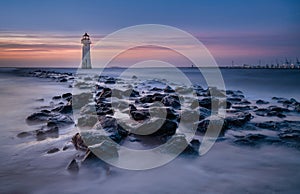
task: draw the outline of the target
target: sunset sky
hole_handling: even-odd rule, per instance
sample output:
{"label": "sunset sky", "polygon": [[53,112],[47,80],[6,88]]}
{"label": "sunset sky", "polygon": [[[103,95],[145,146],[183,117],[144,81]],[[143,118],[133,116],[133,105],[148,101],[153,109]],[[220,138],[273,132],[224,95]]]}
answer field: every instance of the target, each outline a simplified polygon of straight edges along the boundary
{"label": "sunset sky", "polygon": [[[300,1],[294,0],[229,0],[225,1],[209,0],[117,0],[97,0],[86,1],[66,0],[37,1],[29,0],[9,0],[1,2],[0,11],[0,66],[4,67],[15,66],[30,67],[34,66],[43,67],[78,67],[81,59],[81,47],[80,40],[85,31],[90,34],[93,43],[96,43],[108,34],[125,27],[141,24],[160,24],[173,26],[188,32],[199,39],[209,50],[215,58],[219,65],[231,65],[232,59],[237,64],[257,64],[259,59],[264,63],[274,63],[276,59],[283,61],[286,57],[294,61],[300,57]],[[165,49],[149,47],[135,49],[124,54],[125,66],[147,54],[146,58],[156,56],[168,58],[177,57]],[[177,66],[188,66],[183,62],[172,60],[177,62]],[[96,53],[103,54],[115,48],[110,48]]]}

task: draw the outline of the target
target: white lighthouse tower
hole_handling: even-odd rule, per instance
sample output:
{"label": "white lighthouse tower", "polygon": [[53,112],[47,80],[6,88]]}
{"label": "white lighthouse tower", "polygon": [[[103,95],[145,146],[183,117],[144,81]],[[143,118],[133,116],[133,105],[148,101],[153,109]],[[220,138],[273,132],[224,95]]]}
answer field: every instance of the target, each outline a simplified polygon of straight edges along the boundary
{"label": "white lighthouse tower", "polygon": [[90,45],[91,43],[89,35],[86,33],[82,36],[81,43],[83,44],[82,47],[82,69],[91,69],[92,67],[91,63],[90,50]]}

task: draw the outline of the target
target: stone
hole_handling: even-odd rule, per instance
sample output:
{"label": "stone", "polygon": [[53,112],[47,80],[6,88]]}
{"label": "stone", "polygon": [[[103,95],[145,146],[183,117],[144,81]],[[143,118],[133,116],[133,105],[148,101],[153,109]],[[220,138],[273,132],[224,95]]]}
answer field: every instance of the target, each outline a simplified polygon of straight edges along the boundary
{"label": "stone", "polygon": [[176,109],[179,109],[181,106],[179,100],[177,96],[166,96],[160,101],[166,106],[170,106]]}
{"label": "stone", "polygon": [[72,100],[72,105],[74,109],[78,109],[84,106],[90,102],[93,98],[93,95],[90,93],[80,93],[82,94],[73,95]]}
{"label": "stone", "polygon": [[61,99],[61,96],[60,95],[52,97],[53,100],[57,100]]}
{"label": "stone", "polygon": [[64,126],[74,124],[74,123],[73,119],[69,116],[67,115],[57,114],[57,115],[50,117],[47,122],[47,126]]}
{"label": "stone", "polygon": [[247,112],[240,112],[235,115],[231,116],[225,118],[225,122],[226,122],[228,126],[242,126],[252,119],[252,117],[251,113]]}
{"label": "stone", "polygon": [[104,140],[102,143],[94,145],[89,146],[89,149],[97,156],[101,159],[106,161],[107,160],[113,160],[117,159],[119,155],[118,153],[118,149],[116,145],[117,144],[110,141]]}
{"label": "stone", "polygon": [[22,132],[16,135],[18,136],[16,137],[23,138],[33,135],[29,132]]}
{"label": "stone", "polygon": [[174,93],[175,92],[171,87],[167,85],[164,89],[163,91],[166,93]]}
{"label": "stone", "polygon": [[97,123],[98,119],[98,117],[94,115],[85,115],[79,118],[78,119],[77,125],[80,127],[92,127]]}
{"label": "stone", "polygon": [[60,151],[59,148],[53,148],[49,150],[48,149],[47,154],[57,153],[56,152]]}
{"label": "stone", "polygon": [[87,151],[88,147],[87,146],[84,142],[80,134],[78,133],[76,133],[72,138],[72,142],[76,150],[80,150]]}
{"label": "stone", "polygon": [[68,100],[72,98],[72,94],[70,93],[64,93],[63,95],[62,93],[62,98]]}
{"label": "stone", "polygon": [[74,159],[68,164],[67,169],[68,170],[72,172],[78,172],[79,170],[79,166],[76,160]]}
{"label": "stone", "polygon": [[256,103],[257,104],[261,105],[264,104],[269,104],[269,102],[262,100],[257,100]]}

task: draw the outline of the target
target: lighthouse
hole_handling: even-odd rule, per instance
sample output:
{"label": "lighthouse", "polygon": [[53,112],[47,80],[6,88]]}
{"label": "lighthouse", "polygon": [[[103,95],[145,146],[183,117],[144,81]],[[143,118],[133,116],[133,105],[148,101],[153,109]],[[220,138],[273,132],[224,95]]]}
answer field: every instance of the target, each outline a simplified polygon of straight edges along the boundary
{"label": "lighthouse", "polygon": [[82,37],[81,41],[82,45],[82,69],[91,69],[92,67],[91,63],[90,50],[90,45],[91,43],[89,35],[86,32]]}

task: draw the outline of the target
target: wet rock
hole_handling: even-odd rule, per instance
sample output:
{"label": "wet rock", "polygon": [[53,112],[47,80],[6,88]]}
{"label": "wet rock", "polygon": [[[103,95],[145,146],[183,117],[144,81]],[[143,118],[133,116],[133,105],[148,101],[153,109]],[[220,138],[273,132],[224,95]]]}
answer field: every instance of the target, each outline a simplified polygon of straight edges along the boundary
{"label": "wet rock", "polygon": [[80,134],[78,133],[76,133],[72,138],[72,142],[76,150],[81,150],[86,151],[88,148],[84,142]]}
{"label": "wet rock", "polygon": [[70,93],[64,93],[63,95],[62,93],[62,98],[68,101],[72,98],[72,94]]}
{"label": "wet rock", "polygon": [[271,106],[267,109],[269,109],[269,111],[273,111],[281,113],[284,112],[290,112],[289,109],[275,106]]}
{"label": "wet rock", "polygon": [[131,98],[138,97],[140,95],[139,92],[133,89],[119,90],[121,89],[113,89],[112,92],[112,97],[117,97],[115,98],[121,99],[131,97]]}
{"label": "wet rock", "polygon": [[198,157],[199,153],[199,149],[201,144],[199,140],[195,139],[193,139],[188,145],[183,152],[183,154],[193,155],[197,155]]}
{"label": "wet rock", "polygon": [[241,112],[236,114],[232,116],[230,116],[225,118],[225,122],[226,122],[228,126],[242,126],[252,119],[252,115],[248,112]]}
{"label": "wet rock", "polygon": [[144,120],[148,118],[149,114],[148,112],[144,111],[137,110],[135,111],[131,111],[131,115],[133,119],[137,121],[142,120]]}
{"label": "wet rock", "polygon": [[74,159],[68,164],[67,169],[68,170],[72,172],[78,172],[79,170],[79,166],[76,160]]}
{"label": "wet rock", "polygon": [[147,103],[152,103],[153,101],[153,95],[147,95],[142,97],[136,102]]}
{"label": "wet rock", "polygon": [[179,109],[180,108],[180,104],[179,100],[177,96],[166,96],[160,101],[166,106],[170,106],[176,109]]}
{"label": "wet rock", "polygon": [[197,140],[191,140],[193,141],[189,144],[186,139],[184,135],[183,135],[175,134],[177,135],[173,135],[164,145],[160,147],[160,151],[165,154],[175,154],[194,155],[199,155],[199,151],[200,142]]}
{"label": "wet rock", "polygon": [[226,99],[230,102],[233,103],[241,102],[242,100],[242,98],[240,97],[230,97]]}
{"label": "wet rock", "polygon": [[80,113],[83,115],[90,114],[96,114],[96,105],[92,104],[88,104],[84,106],[80,109]]}
{"label": "wet rock", "polygon": [[160,92],[158,91],[163,91],[163,89],[162,88],[154,87],[151,89],[149,90],[151,91],[155,91]]}
{"label": "wet rock", "polygon": [[175,92],[171,87],[167,85],[164,89],[164,92],[167,93],[174,93]]}
{"label": "wet rock", "polygon": [[96,128],[105,130],[110,138],[116,142],[119,143],[122,139],[128,135],[128,131],[123,129],[122,127],[118,125],[117,121],[114,117],[106,116],[101,116],[99,120],[99,124]]}
{"label": "wet rock", "polygon": [[177,86],[175,89],[176,93],[179,94],[192,94],[193,92],[193,88],[187,87]]}
{"label": "wet rock", "polygon": [[43,111],[44,112],[40,112],[34,113],[27,117],[27,122],[42,122],[46,121],[50,118],[54,116],[49,110],[49,112]]}
{"label": "wet rock", "polygon": [[215,117],[209,117],[205,119],[195,123],[197,126],[197,131],[201,133],[206,133],[208,129],[209,124],[210,125],[210,129],[212,133],[213,132],[219,131],[219,136],[223,136],[225,131],[228,127],[228,126],[225,120],[222,122],[221,118],[217,117],[213,116]]}
{"label": "wet rock", "polygon": [[107,80],[103,83],[108,84],[115,84],[116,82],[115,78],[111,77],[107,78],[109,79],[105,79]]}
{"label": "wet rock", "polygon": [[119,155],[118,153],[118,149],[116,145],[117,144],[110,141],[104,140],[102,143],[90,146],[89,147],[89,148],[95,155],[99,157],[103,160],[113,160],[117,159]]}
{"label": "wet rock", "polygon": [[56,152],[60,151],[59,148],[53,148],[49,150],[48,149],[47,154],[57,153]]}
{"label": "wet rock", "polygon": [[69,80],[65,78],[63,78],[58,81],[60,82],[67,82]]}
{"label": "wet rock", "polygon": [[205,98],[198,101],[199,106],[209,109],[211,109],[211,99],[209,98]]}
{"label": "wet rock", "polygon": [[61,99],[61,96],[60,95],[52,97],[53,100],[57,100]]}
{"label": "wet rock", "polygon": [[269,104],[269,102],[262,100],[257,100],[256,103],[257,104],[261,105],[264,104]]}
{"label": "wet rock", "polygon": [[44,100],[44,98],[40,98],[35,100],[38,101],[43,102]]}
{"label": "wet rock", "polygon": [[130,143],[131,142],[140,142],[141,140],[131,136],[129,138]]}
{"label": "wet rock", "polygon": [[112,90],[109,88],[103,88],[101,92],[96,94],[96,96],[100,98],[100,99],[109,98],[110,98],[112,94]]}
{"label": "wet rock", "polygon": [[97,123],[98,119],[98,117],[94,115],[85,115],[79,118],[78,119],[77,125],[80,127],[92,127]]}
{"label": "wet rock", "polygon": [[267,113],[267,116],[276,116],[280,118],[282,118],[287,117],[285,115],[279,112],[273,111],[271,111]]}
{"label": "wet rock", "polygon": [[254,125],[260,128],[272,130],[278,130],[278,127],[276,122],[270,121],[266,121],[268,122],[258,123],[257,123]]}
{"label": "wet rock", "polygon": [[132,79],[137,79],[137,77],[138,76],[134,75],[133,74]]}
{"label": "wet rock", "polygon": [[17,137],[22,138],[23,138],[33,135],[29,132],[22,132],[18,134]]}
{"label": "wet rock", "polygon": [[44,139],[51,138],[58,138],[59,136],[59,130],[57,126],[50,126],[52,127],[43,126],[42,128],[34,131],[36,136],[36,139],[39,141],[46,140]]}
{"label": "wet rock", "polygon": [[68,114],[73,112],[72,105],[66,105],[64,106],[60,106],[51,110],[51,111],[58,112],[64,114]]}
{"label": "wet rock", "polygon": [[152,96],[152,101],[155,101],[153,102],[158,101],[160,101],[167,95],[159,93],[154,93]]}
{"label": "wet rock", "polygon": [[250,106],[246,105],[233,105],[232,108],[243,111],[247,110],[251,110],[252,108]]}
{"label": "wet rock", "polygon": [[93,96],[91,93],[80,93],[82,94],[73,95],[72,101],[72,105],[74,109],[78,109],[84,106],[89,103]]}
{"label": "wet rock", "polygon": [[209,87],[207,91],[207,96],[218,97],[224,97],[224,98],[226,97],[226,93],[220,90],[219,90],[215,87]]}
{"label": "wet rock", "polygon": [[64,126],[74,124],[74,122],[72,118],[71,117],[67,115],[58,114],[54,116],[53,116],[48,119],[47,126]]}

